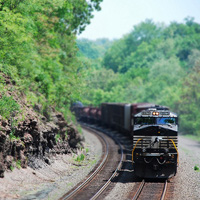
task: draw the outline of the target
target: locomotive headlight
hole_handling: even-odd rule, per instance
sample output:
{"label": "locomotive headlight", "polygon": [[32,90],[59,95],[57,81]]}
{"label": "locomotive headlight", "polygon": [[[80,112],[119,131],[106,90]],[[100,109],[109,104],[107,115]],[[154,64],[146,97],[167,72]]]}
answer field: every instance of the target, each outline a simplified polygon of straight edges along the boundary
{"label": "locomotive headlight", "polygon": [[159,112],[153,112],[152,115],[154,115],[158,116],[159,114]]}

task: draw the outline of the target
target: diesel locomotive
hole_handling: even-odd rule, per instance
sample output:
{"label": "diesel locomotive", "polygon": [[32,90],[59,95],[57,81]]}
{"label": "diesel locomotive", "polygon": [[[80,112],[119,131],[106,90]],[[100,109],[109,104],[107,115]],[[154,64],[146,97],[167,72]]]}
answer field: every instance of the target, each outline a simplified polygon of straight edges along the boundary
{"label": "diesel locomotive", "polygon": [[133,130],[133,142],[132,159],[134,170],[135,175],[139,177],[148,178],[169,178],[175,175],[177,171],[178,159],[179,161],[178,154],[178,118],[176,114],[163,107],[157,107],[153,108],[150,108],[139,113],[135,115],[133,119],[134,123]]}
{"label": "diesel locomotive", "polygon": [[169,110],[169,108],[149,103],[137,103],[133,104],[119,103],[102,103],[100,108],[78,105],[73,106],[72,110],[75,114],[78,120],[100,124],[100,125],[115,129],[124,134],[129,134],[133,139],[132,160],[135,176],[143,178],[169,178],[176,175],[179,157],[178,154],[178,116]]}

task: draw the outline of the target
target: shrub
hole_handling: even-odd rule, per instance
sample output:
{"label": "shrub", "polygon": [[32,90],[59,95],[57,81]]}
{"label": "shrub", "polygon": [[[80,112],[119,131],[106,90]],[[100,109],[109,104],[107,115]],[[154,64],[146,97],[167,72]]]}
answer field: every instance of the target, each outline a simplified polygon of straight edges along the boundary
{"label": "shrub", "polygon": [[79,155],[78,155],[76,159],[75,160],[75,161],[80,162],[84,160],[85,159],[85,155],[82,153]]}
{"label": "shrub", "polygon": [[12,171],[14,170],[14,166],[11,165],[10,168],[11,172]]}
{"label": "shrub", "polygon": [[14,140],[20,140],[20,137],[16,137],[14,134],[14,131],[11,131],[10,135],[9,133],[9,137],[11,141]]}
{"label": "shrub", "polygon": [[57,143],[61,138],[60,134],[56,134],[55,138],[56,142]]}
{"label": "shrub", "polygon": [[16,166],[19,170],[21,167],[21,160],[17,160],[16,162]]}
{"label": "shrub", "polygon": [[13,115],[17,115],[15,114],[18,113],[20,111],[20,107],[18,103],[11,97],[9,97],[4,94],[3,94],[1,99],[0,100],[0,114],[3,118],[8,119]]}
{"label": "shrub", "polygon": [[196,164],[194,167],[195,172],[196,171],[200,171],[200,169]]}

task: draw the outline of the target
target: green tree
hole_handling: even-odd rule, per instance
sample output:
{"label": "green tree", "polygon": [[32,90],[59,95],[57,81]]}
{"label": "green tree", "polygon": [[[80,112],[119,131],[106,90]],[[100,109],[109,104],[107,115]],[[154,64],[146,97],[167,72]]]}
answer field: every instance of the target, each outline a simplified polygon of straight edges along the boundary
{"label": "green tree", "polygon": [[[199,125],[198,121],[199,115],[199,88],[200,38],[200,25],[194,21],[191,17],[185,19],[184,23],[173,22],[167,26],[163,24],[156,24],[151,20],[147,20],[135,26],[131,32],[120,39],[113,42],[104,55],[100,56],[99,60],[102,60],[102,64],[92,70],[88,67],[89,73],[86,72],[86,85],[89,89],[89,93],[83,93],[83,98],[91,104],[97,105],[103,101],[122,102],[128,102],[132,103],[139,102],[150,102],[168,106],[180,115],[180,126],[183,132],[188,132],[194,134],[199,134]],[[94,62],[89,63],[93,66]]]}
{"label": "green tree", "polygon": [[102,0],[28,0],[0,0],[0,47],[0,70],[13,78],[22,91],[26,93],[32,104],[39,103],[43,105],[43,111],[51,104],[58,109],[63,111],[68,109],[70,102],[80,98],[81,85],[83,81],[82,70],[84,66],[81,62],[82,60],[77,57],[76,34],[81,33],[90,22],[93,10],[100,10],[100,4]]}
{"label": "green tree", "polygon": [[199,115],[200,103],[200,84],[199,86],[200,78],[200,67],[199,63],[193,68],[193,72],[188,76],[187,77],[183,83],[182,91],[181,95],[181,99],[179,102],[179,110],[181,118],[180,117],[182,126],[181,127],[185,134],[186,133],[198,135],[200,136],[200,131],[199,133],[200,125],[199,121],[200,113]]}

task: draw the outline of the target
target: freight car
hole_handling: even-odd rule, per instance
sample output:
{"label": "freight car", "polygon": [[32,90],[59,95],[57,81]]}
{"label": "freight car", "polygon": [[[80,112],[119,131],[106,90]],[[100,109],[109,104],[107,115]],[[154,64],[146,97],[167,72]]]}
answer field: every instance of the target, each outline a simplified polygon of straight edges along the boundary
{"label": "freight car", "polygon": [[113,128],[119,131],[124,132],[125,132],[132,135],[133,125],[133,124],[132,120],[134,115],[139,112],[146,109],[157,106],[157,105],[149,103],[139,103],[135,104],[117,103],[102,103],[101,106],[101,121],[102,125],[106,126],[110,128]]}
{"label": "freight car", "polygon": [[178,118],[176,114],[169,111],[169,108],[149,103],[137,103],[133,104],[121,103],[102,103],[100,108],[77,106],[76,105],[73,109],[78,119],[83,121],[97,123],[107,127],[115,129],[123,133],[127,133],[133,137],[132,161],[135,175],[139,177],[146,178],[169,178],[175,175],[176,173],[178,162],[178,151],[177,147],[178,139]]}

